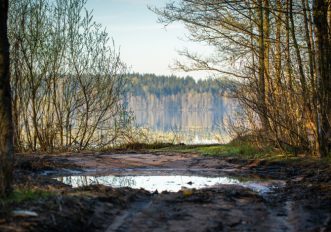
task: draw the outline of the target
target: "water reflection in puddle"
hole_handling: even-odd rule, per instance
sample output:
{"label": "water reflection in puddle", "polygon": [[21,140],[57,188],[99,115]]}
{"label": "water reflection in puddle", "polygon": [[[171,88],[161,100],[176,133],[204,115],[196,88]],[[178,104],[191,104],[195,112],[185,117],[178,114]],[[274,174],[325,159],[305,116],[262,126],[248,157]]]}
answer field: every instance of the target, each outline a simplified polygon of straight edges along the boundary
{"label": "water reflection in puddle", "polygon": [[192,176],[175,175],[163,176],[117,176],[111,175],[109,176],[77,176],[61,177],[55,178],[58,180],[73,187],[78,187],[96,184],[100,184],[117,188],[120,187],[130,187],[136,189],[142,188],[148,191],[153,192],[157,190],[158,192],[167,191],[172,192],[176,192],[183,188],[194,188],[198,189],[216,186],[225,185],[238,185],[246,187],[251,189],[261,194],[266,193],[270,191],[274,188],[279,186],[272,182],[256,182],[250,181],[242,182],[237,179],[226,177],[214,177]]}

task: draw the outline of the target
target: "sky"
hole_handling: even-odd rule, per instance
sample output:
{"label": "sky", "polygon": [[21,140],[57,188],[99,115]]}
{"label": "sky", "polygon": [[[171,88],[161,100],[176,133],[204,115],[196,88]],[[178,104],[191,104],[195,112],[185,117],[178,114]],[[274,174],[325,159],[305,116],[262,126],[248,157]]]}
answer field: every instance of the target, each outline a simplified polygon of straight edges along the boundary
{"label": "sky", "polygon": [[167,0],[88,0],[86,7],[89,10],[93,10],[94,20],[106,27],[108,32],[115,42],[115,46],[120,50],[122,60],[130,67],[130,72],[149,73],[153,73],[163,75],[172,75],[185,76],[189,75],[198,79],[206,77],[208,74],[205,72],[195,72],[185,73],[168,68],[173,64],[175,60],[181,59],[176,51],[186,48],[195,52],[204,53],[208,50],[205,46],[188,41],[186,37],[188,32],[183,25],[178,23],[165,27],[157,21],[158,16],[147,8],[147,6],[156,7],[160,7],[165,6]]}

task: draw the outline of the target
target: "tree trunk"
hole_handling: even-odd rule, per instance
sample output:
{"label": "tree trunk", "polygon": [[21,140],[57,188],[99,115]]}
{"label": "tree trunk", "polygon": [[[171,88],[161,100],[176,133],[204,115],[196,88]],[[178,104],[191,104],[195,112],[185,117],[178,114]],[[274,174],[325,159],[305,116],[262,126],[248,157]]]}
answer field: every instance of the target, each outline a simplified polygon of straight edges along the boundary
{"label": "tree trunk", "polygon": [[317,80],[318,88],[317,86],[318,100],[319,127],[318,144],[318,153],[320,157],[324,157],[328,155],[330,151],[331,128],[330,124],[331,116],[331,43],[329,39],[330,27],[331,25],[328,25],[328,8],[329,0],[314,0],[313,5],[313,13],[316,41],[317,70]]}
{"label": "tree trunk", "polygon": [[265,66],[264,64],[265,78],[265,83],[268,83],[265,90],[266,92],[266,96],[268,96],[269,87],[268,86],[270,79],[270,33],[270,17],[269,0],[264,0],[263,3],[264,3],[263,10],[263,26],[264,50],[264,60]]}
{"label": "tree trunk", "polygon": [[296,34],[294,18],[293,11],[293,0],[290,0],[289,7],[289,11],[290,23],[291,23],[290,27],[290,31],[292,36],[293,44],[297,58],[299,73],[303,99],[304,103],[304,107],[306,108],[306,111],[308,107],[309,109],[308,104],[309,100],[307,96],[308,93],[307,90],[306,78],[304,70],[304,66],[302,60],[299,46]]}
{"label": "tree trunk", "polygon": [[276,27],[276,47],[275,62],[276,82],[276,94],[279,95],[281,91],[281,83],[282,63],[282,53],[281,44],[282,16],[282,4],[281,0],[277,0],[276,2],[277,6],[277,10]]}
{"label": "tree trunk", "polygon": [[265,60],[266,51],[265,46],[265,38],[264,11],[263,4],[262,0],[258,0],[258,7],[257,12],[258,10],[259,30],[258,50],[259,68],[258,89],[258,110],[262,128],[263,131],[266,132],[268,131],[268,120],[267,116],[266,97],[266,66],[264,65],[268,64]]}
{"label": "tree trunk", "polygon": [[[292,72],[293,72],[292,68],[292,64],[290,46],[290,41],[291,43],[290,36],[290,16],[289,12],[290,0],[287,0],[286,3],[286,21],[285,19],[286,27],[286,59],[287,77],[288,75],[287,82],[288,86],[290,91],[293,92],[293,83]],[[291,107],[292,109],[292,106]]]}
{"label": "tree trunk", "polygon": [[11,190],[13,163],[13,127],[12,123],[11,100],[10,75],[9,72],[9,44],[7,34],[8,1],[9,0],[1,0],[0,5],[1,9],[0,10],[0,197],[3,197],[9,194]]}

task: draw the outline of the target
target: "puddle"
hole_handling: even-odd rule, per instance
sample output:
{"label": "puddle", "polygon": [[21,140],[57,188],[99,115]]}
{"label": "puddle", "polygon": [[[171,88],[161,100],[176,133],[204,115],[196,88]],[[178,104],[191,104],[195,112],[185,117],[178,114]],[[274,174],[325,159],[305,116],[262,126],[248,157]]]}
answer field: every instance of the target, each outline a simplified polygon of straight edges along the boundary
{"label": "puddle", "polygon": [[53,176],[61,174],[70,175],[77,175],[81,174],[81,173],[86,170],[82,170],[68,169],[62,168],[64,169],[54,170],[45,170],[40,172],[39,174],[43,176]]}
{"label": "puddle", "polygon": [[110,175],[108,176],[73,176],[61,177],[55,178],[58,180],[73,187],[78,187],[96,184],[100,184],[116,188],[123,187],[128,187],[136,189],[142,188],[148,191],[153,192],[157,190],[159,192],[165,191],[172,192],[176,192],[184,188],[193,188],[198,189],[212,187],[219,187],[223,185],[239,185],[248,188],[261,194],[264,194],[269,192],[276,188],[281,187],[282,183],[275,181],[241,181],[237,179],[228,177],[214,177],[196,176],[174,175],[163,175],[155,176],[157,175],[141,176],[120,176]]}

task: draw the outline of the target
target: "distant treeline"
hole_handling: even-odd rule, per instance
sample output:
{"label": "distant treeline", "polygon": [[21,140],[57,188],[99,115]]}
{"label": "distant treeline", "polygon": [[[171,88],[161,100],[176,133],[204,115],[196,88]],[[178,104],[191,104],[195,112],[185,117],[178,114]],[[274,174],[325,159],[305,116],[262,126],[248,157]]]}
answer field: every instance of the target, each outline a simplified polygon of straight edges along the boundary
{"label": "distant treeline", "polygon": [[151,94],[157,96],[157,97],[189,93],[210,93],[214,95],[227,95],[234,90],[236,85],[234,82],[227,79],[219,79],[213,78],[202,80],[195,81],[192,77],[188,76],[184,78],[179,77],[175,76],[167,76],[151,74],[139,74],[136,73],[132,74],[127,74],[129,86],[128,94],[131,94],[135,96],[145,96]]}

